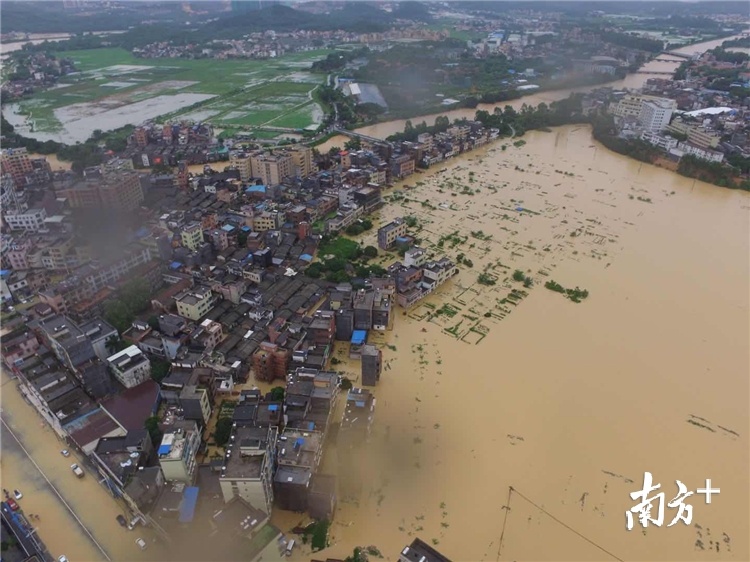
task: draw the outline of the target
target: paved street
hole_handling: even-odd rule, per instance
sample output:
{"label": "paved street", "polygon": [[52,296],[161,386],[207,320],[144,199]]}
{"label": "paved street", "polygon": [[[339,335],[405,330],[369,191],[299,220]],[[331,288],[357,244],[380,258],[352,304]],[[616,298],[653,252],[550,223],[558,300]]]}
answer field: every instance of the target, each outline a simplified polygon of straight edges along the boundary
{"label": "paved street", "polygon": [[75,478],[69,466],[74,462],[85,465],[74,453],[68,458],[61,456],[60,450],[67,447],[41,419],[34,409],[25,402],[17,388],[17,383],[2,372],[1,380],[2,388],[2,458],[0,472],[4,488],[21,490],[23,497],[19,502],[25,513],[39,514],[40,520],[36,524],[41,539],[55,558],[64,553],[71,562],[87,561],[136,561],[157,557],[157,549],[151,548],[142,553],[134,542],[139,535],[150,542],[151,533],[141,527],[133,531],[127,531],[118,525],[115,518],[124,511],[118,502],[97,482],[96,475],[89,469],[83,479]]}

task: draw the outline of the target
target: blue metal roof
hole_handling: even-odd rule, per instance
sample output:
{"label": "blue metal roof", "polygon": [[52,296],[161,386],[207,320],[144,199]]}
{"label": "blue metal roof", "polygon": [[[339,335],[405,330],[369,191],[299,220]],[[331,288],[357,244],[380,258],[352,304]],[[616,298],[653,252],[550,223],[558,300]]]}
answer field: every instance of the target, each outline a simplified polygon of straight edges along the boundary
{"label": "blue metal roof", "polygon": [[251,185],[246,188],[246,192],[250,192],[265,193],[266,191],[266,186],[264,185]]}
{"label": "blue metal roof", "polygon": [[183,493],[183,498],[180,507],[179,523],[187,523],[192,521],[194,516],[198,498],[199,488],[197,487],[186,487]]}
{"label": "blue metal roof", "polygon": [[158,453],[159,456],[166,455],[170,453],[171,449],[171,444],[163,444],[159,446]]}
{"label": "blue metal roof", "polygon": [[357,345],[362,344],[366,341],[367,331],[365,330],[354,330],[351,339],[351,343]]}
{"label": "blue metal roof", "polygon": [[229,224],[225,224],[220,228],[226,232],[230,232],[236,228],[234,226]]}
{"label": "blue metal roof", "polygon": [[310,262],[313,260],[313,256],[309,254],[302,254],[299,259]]}
{"label": "blue metal roof", "polygon": [[181,262],[175,261],[171,263],[169,267],[174,270],[179,269],[183,265]]}
{"label": "blue metal roof", "polygon": [[242,226],[241,229],[243,232],[247,232],[251,231],[251,229],[250,227],[245,225],[246,226]]}
{"label": "blue metal roof", "polygon": [[278,409],[278,405],[269,405],[268,408],[269,411],[277,411]]}

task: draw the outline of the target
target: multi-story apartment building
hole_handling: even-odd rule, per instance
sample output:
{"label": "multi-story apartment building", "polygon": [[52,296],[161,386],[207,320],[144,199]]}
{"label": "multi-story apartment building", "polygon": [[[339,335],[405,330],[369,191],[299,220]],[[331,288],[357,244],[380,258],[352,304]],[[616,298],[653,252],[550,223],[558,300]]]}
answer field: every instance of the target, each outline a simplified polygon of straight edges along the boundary
{"label": "multi-story apartment building", "polygon": [[273,426],[267,428],[238,426],[233,432],[230,441],[229,452],[222,467],[219,480],[224,500],[228,502],[235,496],[242,498],[256,508],[270,515],[273,503],[273,479],[278,428]]}
{"label": "multi-story apartment building", "polygon": [[714,131],[708,130],[702,127],[683,121],[680,117],[676,117],[665,129],[667,133],[677,133],[687,136],[687,141],[700,148],[707,149],[716,149],[721,139],[721,135]]}
{"label": "multi-story apartment building", "polygon": [[15,270],[21,270],[28,269],[30,266],[28,258],[28,254],[34,245],[31,238],[24,237],[22,238],[15,238],[9,246],[5,255],[11,268]]}
{"label": "multi-story apartment building", "polygon": [[270,230],[276,230],[280,228],[284,221],[284,214],[278,211],[265,211],[259,214],[258,214],[253,217],[253,230],[257,232],[264,232]]}
{"label": "multi-story apartment building", "polygon": [[197,251],[203,244],[203,231],[200,223],[194,222],[184,226],[180,233],[181,241],[183,246],[193,251]]}
{"label": "multi-story apartment building", "polygon": [[269,342],[262,342],[259,347],[253,354],[252,358],[253,370],[256,379],[262,381],[272,381],[276,379],[285,379],[290,359],[290,354],[289,350]]}
{"label": "multi-story apartment building", "polygon": [[136,386],[149,379],[151,374],[151,363],[137,346],[133,345],[107,358],[107,363],[111,371],[117,380],[127,388],[131,388]]}
{"label": "multi-story apartment building", "polygon": [[312,148],[299,144],[286,149],[286,152],[292,157],[293,171],[293,175],[304,178],[312,174],[316,169],[312,156]]}
{"label": "multi-story apartment building", "polygon": [[22,186],[26,184],[26,176],[33,171],[33,167],[28,155],[26,148],[13,148],[5,149],[0,152],[0,168],[3,174],[10,174],[17,186]]}
{"label": "multi-story apartment building", "polygon": [[427,253],[424,249],[417,247],[413,247],[406,251],[404,257],[404,266],[409,267],[421,267],[427,260]]}
{"label": "multi-story apartment building", "polygon": [[209,312],[215,300],[212,292],[210,288],[202,286],[197,286],[181,293],[175,297],[178,314],[188,319],[196,321]]}
{"label": "multi-story apartment building", "polygon": [[[149,262],[151,258],[150,249],[139,246],[134,246],[125,250],[123,256],[105,265],[94,262],[77,268],[64,280],[39,293],[40,299],[51,306],[58,313],[67,313],[71,307],[80,302],[89,299],[102,290],[113,285],[120,279],[136,268]],[[158,268],[144,272],[149,280],[153,279],[154,274],[158,274]],[[56,259],[64,260],[65,254]]]}
{"label": "multi-story apartment building", "polygon": [[657,132],[668,126],[674,109],[676,109],[676,101],[668,99],[659,99],[657,100],[644,101],[641,106],[641,110],[638,119],[640,124],[645,130]]}
{"label": "multi-story apartment building", "polygon": [[378,241],[378,245],[381,249],[386,250],[390,249],[395,243],[397,238],[404,236],[407,231],[407,224],[401,219],[395,219],[394,221],[378,229],[377,237]]}
{"label": "multi-story apartment building", "polygon": [[277,468],[274,480],[274,498],[281,509],[300,512],[308,509],[308,495],[313,476],[317,470],[322,456],[324,436],[321,432],[312,430],[308,431],[286,428],[281,434],[277,443]]}
{"label": "multi-story apartment building", "polygon": [[46,209],[42,208],[33,208],[26,210],[16,210],[8,209],[3,214],[3,219],[11,230],[20,230],[33,232],[37,232],[42,228],[47,217]]}
{"label": "multi-story apartment building", "polygon": [[68,183],[56,190],[59,197],[66,199],[71,208],[96,209],[106,209],[126,211],[130,211],[138,208],[144,199],[139,174],[132,172],[119,170],[87,178],[85,180]]}
{"label": "multi-story apartment building", "polygon": [[238,169],[240,173],[240,178],[242,182],[248,182],[253,177],[253,173],[251,159],[251,155],[243,152],[234,152],[230,154],[229,165]]}
{"label": "multi-story apartment building", "polygon": [[157,455],[165,480],[183,482],[191,485],[195,479],[197,465],[196,456],[201,444],[201,434],[195,422],[185,420],[178,423],[183,426],[164,433],[161,443],[157,450]]}
{"label": "multi-story apartment building", "polygon": [[415,167],[415,161],[413,157],[407,154],[402,154],[391,158],[390,162],[392,175],[397,178],[404,178],[414,173]]}
{"label": "multi-story apartment building", "polygon": [[361,352],[361,375],[362,385],[367,386],[375,386],[379,380],[382,369],[382,351],[373,345],[363,345]]}
{"label": "multi-story apartment building", "polygon": [[252,165],[252,169],[254,177],[260,178],[263,183],[268,186],[274,186],[280,184],[285,179],[294,176],[294,169],[292,157],[286,154],[270,154],[260,153],[251,156]]}

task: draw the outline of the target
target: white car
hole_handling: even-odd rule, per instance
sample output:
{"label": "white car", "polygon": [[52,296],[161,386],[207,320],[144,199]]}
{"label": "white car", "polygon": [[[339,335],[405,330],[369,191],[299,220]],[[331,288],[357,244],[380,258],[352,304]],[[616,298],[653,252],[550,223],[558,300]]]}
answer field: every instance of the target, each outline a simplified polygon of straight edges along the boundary
{"label": "white car", "polygon": [[138,538],[134,541],[141,550],[145,550],[147,547],[147,545],[145,541],[141,538]]}
{"label": "white car", "polygon": [[69,562],[66,556],[64,555],[60,555],[58,559],[58,562]]}
{"label": "white car", "polygon": [[16,500],[18,500],[22,499],[23,495],[19,490],[15,489],[13,492],[13,494]]}
{"label": "white car", "polygon": [[65,457],[69,457],[70,455],[69,451],[66,449],[65,449],[61,451],[61,454]]}

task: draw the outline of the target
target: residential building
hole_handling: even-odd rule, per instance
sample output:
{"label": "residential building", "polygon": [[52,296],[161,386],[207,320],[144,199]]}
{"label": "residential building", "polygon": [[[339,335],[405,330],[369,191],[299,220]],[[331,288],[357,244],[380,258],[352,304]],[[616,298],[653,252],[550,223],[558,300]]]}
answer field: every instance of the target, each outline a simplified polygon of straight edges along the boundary
{"label": "residential building", "polygon": [[184,426],[176,428],[169,432],[165,432],[157,451],[158,461],[164,475],[165,480],[183,482],[189,485],[194,482],[197,464],[196,455],[201,445],[201,435],[195,422],[185,420],[179,424]]}
{"label": "residential building", "polygon": [[210,288],[202,286],[197,286],[183,292],[176,296],[175,299],[178,314],[190,320],[196,321],[208,313],[214,303],[214,299],[213,294]]}
{"label": "residential building", "polygon": [[277,379],[285,379],[288,367],[290,360],[290,351],[275,344],[268,342],[262,342],[256,351],[252,354],[252,362],[254,375],[256,380],[270,382]]}
{"label": "residential building", "polygon": [[382,351],[373,345],[366,344],[362,346],[361,355],[361,375],[362,385],[367,386],[375,386],[379,380],[382,369]]}
{"label": "residential building", "polygon": [[5,149],[0,152],[0,167],[3,175],[7,174],[11,175],[17,186],[22,186],[26,184],[26,176],[33,172],[33,167],[28,155],[26,148],[23,147],[19,148],[11,148]]}
{"label": "residential building", "polygon": [[251,160],[251,155],[243,152],[234,152],[230,154],[229,165],[238,169],[240,173],[240,178],[243,183],[247,183],[253,176]]}
{"label": "residential building", "polygon": [[3,212],[3,219],[11,230],[20,230],[30,232],[38,232],[44,225],[47,215],[46,208],[34,208],[26,210],[14,210],[10,209]]}
{"label": "residential building", "polygon": [[124,489],[138,471],[146,465],[153,450],[150,436],[147,430],[143,429],[130,431],[124,436],[105,437],[99,440],[90,456],[91,460],[109,489],[121,495]]}
{"label": "residential building", "polygon": [[200,223],[194,222],[184,226],[180,233],[181,241],[183,246],[193,251],[197,251],[203,245],[203,231]]}
{"label": "residential building", "polygon": [[291,157],[292,161],[294,175],[301,178],[304,178],[310,175],[316,170],[312,155],[312,149],[309,147],[301,144],[297,144],[287,148],[286,151]]}
{"label": "residential building", "polygon": [[357,446],[366,441],[369,437],[375,413],[376,400],[369,390],[358,388],[353,388],[348,391],[346,406],[340,428],[339,433],[339,443],[344,447],[350,447]]}
{"label": "residential building", "polygon": [[283,183],[284,179],[294,176],[294,167],[292,157],[283,153],[275,154],[269,154],[261,153],[251,156],[253,175],[261,180],[264,185],[273,186]]}
{"label": "residential building", "polygon": [[392,157],[390,161],[392,175],[397,178],[404,178],[414,173],[415,167],[415,161],[409,154],[403,154]]}
{"label": "residential building", "polygon": [[664,129],[669,123],[674,109],[676,109],[676,101],[669,99],[660,99],[656,100],[644,101],[641,106],[641,110],[638,118],[639,122],[644,129],[649,131],[658,132]]}
{"label": "residential building", "polygon": [[401,552],[399,556],[398,562],[450,562],[452,561],[440,553],[430,545],[418,538],[415,538],[410,545],[404,548]]}
{"label": "residential building", "polygon": [[689,142],[680,142],[675,150],[680,155],[688,154],[711,162],[721,163],[724,158],[724,154],[720,152],[702,148],[695,145]]}
{"label": "residential building", "polygon": [[275,455],[278,432],[277,427],[259,428],[238,426],[233,431],[221,471],[219,481],[224,501],[229,502],[234,497],[239,497],[265,513],[270,514],[273,503],[273,474],[275,463]]}
{"label": "residential building", "polygon": [[353,300],[354,318],[354,330],[370,330],[372,327],[372,317],[374,298],[374,292],[361,289],[354,294]]}
{"label": "residential building", "polygon": [[324,436],[321,432],[312,430],[308,431],[286,428],[279,437],[277,445],[277,468],[274,480],[274,496],[277,504],[281,509],[300,512],[307,511],[308,505],[308,495],[313,475],[317,470],[322,456]]}
{"label": "residential building", "polygon": [[700,148],[710,150],[717,148],[721,140],[721,136],[718,132],[684,121],[681,117],[677,117],[664,129],[668,133],[675,133],[687,136],[687,141]]}
{"label": "residential building", "polygon": [[5,333],[0,344],[0,348],[2,353],[2,359],[5,365],[8,369],[12,369],[17,364],[21,364],[24,360],[33,356],[38,350],[40,345],[38,340],[32,331],[28,330],[24,327],[20,327],[12,331]]}
{"label": "residential building", "polygon": [[374,412],[376,401],[371,393],[367,390],[359,388],[353,388],[348,392],[344,415],[339,428],[337,444],[339,487],[342,497],[349,499],[356,499],[360,497],[363,487],[362,475],[366,469],[367,462],[366,455],[362,454],[361,448],[366,445],[374,417]]}
{"label": "residential building", "polygon": [[641,139],[653,145],[668,151],[677,146],[679,141],[671,136],[659,134],[658,132],[648,131],[644,131],[641,135]]}
{"label": "residential building", "polygon": [[76,371],[78,366],[96,357],[95,351],[91,341],[79,327],[69,318],[63,315],[57,315],[39,320],[36,325],[37,329],[41,334],[45,342],[61,363],[72,372]]}
{"label": "residential building", "polygon": [[431,290],[442,284],[448,279],[458,273],[458,269],[452,261],[444,257],[437,261],[433,262],[429,262],[424,266],[423,273],[423,287]]}
{"label": "residential building", "polygon": [[140,349],[137,346],[133,345],[107,358],[107,362],[111,371],[117,380],[127,388],[132,388],[148,380],[151,374],[151,365],[149,361]]}
{"label": "residential building", "polygon": [[372,323],[371,328],[380,331],[390,330],[392,328],[393,314],[392,316],[393,293],[394,289],[382,290],[376,288],[374,291],[372,307]]}
{"label": "residential building", "polygon": [[119,339],[119,334],[117,330],[101,318],[95,318],[95,319],[82,323],[79,327],[81,331],[91,342],[95,354],[100,360],[105,361],[110,354],[107,345],[109,341]]}
{"label": "residential building", "polygon": [[205,384],[185,384],[179,394],[178,399],[180,406],[183,410],[183,416],[185,419],[194,420],[201,428],[207,425],[211,415],[212,409],[211,405],[212,401],[209,389]]}
{"label": "residential building", "polygon": [[284,217],[283,213],[273,210],[275,211],[264,211],[258,214],[253,217],[253,230],[257,232],[264,232],[270,230],[279,230],[284,222]]}
{"label": "residential building", "polygon": [[129,211],[137,209],[144,200],[144,196],[140,181],[140,177],[137,173],[128,171],[115,171],[88,177],[82,181],[75,181],[65,184],[56,190],[58,196],[66,199],[71,208],[96,209],[103,209]]}
{"label": "residential building", "polygon": [[390,249],[395,243],[397,238],[404,236],[407,231],[407,224],[401,219],[397,219],[378,229],[377,238],[379,247],[384,250]]}
{"label": "residential building", "polygon": [[427,259],[427,252],[423,249],[415,246],[406,251],[404,257],[404,266],[409,267],[420,267],[426,263]]}
{"label": "residential building", "polygon": [[642,103],[647,100],[658,99],[653,96],[645,96],[638,94],[627,94],[622,97],[612,110],[612,113],[617,117],[631,117],[638,118],[640,114]]}

